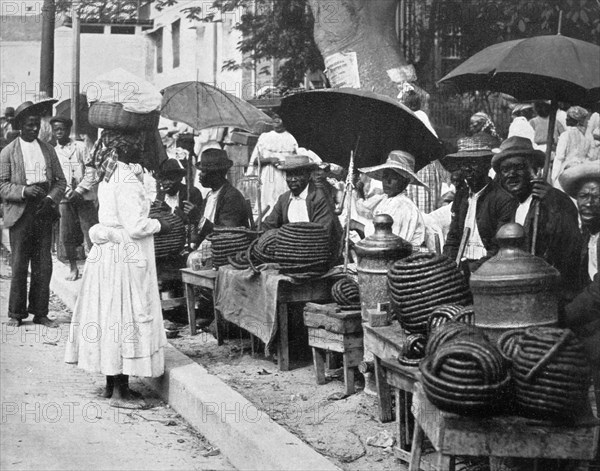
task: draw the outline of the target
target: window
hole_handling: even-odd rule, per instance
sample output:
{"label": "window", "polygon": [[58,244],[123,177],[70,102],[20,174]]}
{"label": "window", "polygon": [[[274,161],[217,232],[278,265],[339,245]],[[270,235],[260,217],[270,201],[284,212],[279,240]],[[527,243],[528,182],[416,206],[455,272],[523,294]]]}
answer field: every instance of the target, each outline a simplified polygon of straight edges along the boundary
{"label": "window", "polygon": [[100,25],[81,24],[80,29],[80,33],[85,34],[103,34],[104,32],[104,26]]}
{"label": "window", "polygon": [[111,26],[111,34],[135,34],[135,26]]}
{"label": "window", "polygon": [[179,67],[180,63],[180,26],[181,20],[178,20],[173,23],[171,27],[172,45],[173,69]]}
{"label": "window", "polygon": [[159,28],[156,32],[156,67],[157,73],[163,73],[163,28]]}

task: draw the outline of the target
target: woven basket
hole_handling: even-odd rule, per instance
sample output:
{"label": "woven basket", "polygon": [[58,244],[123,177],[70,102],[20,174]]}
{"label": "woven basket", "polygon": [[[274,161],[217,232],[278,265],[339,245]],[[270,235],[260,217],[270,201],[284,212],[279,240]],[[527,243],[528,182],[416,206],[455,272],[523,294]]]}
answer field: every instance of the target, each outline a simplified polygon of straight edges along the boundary
{"label": "woven basket", "polygon": [[158,205],[156,204],[151,207],[149,214],[150,218],[162,219],[167,221],[171,226],[171,231],[166,234],[154,234],[154,240],[155,258],[160,259],[177,256],[181,253],[185,245],[186,236],[185,225],[180,217],[170,212],[170,208],[165,205]]}
{"label": "woven basket", "polygon": [[160,115],[158,111],[145,114],[131,112],[123,110],[123,105],[119,103],[93,102],[89,109],[88,120],[91,125],[99,128],[126,131],[137,131],[157,129]]}

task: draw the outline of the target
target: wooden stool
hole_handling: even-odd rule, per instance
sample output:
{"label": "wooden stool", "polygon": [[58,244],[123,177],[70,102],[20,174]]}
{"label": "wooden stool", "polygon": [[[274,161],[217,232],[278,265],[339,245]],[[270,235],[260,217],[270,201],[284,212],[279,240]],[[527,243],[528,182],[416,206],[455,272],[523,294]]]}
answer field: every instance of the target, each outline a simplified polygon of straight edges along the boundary
{"label": "wooden stool", "polygon": [[552,424],[515,416],[504,416],[481,418],[467,417],[442,411],[426,399],[421,383],[415,383],[412,409],[415,419],[415,430],[413,436],[412,453],[409,471],[420,471],[421,467],[421,449],[424,436],[428,437],[437,452],[435,470],[445,471],[454,468],[453,458],[457,455],[498,457],[590,460],[594,458],[598,445],[598,420],[589,413],[575,425]]}
{"label": "wooden stool", "polygon": [[358,366],[363,357],[363,338],[361,316],[361,311],[341,311],[336,304],[329,304],[321,305],[313,303],[307,303],[304,312],[304,321],[308,331],[308,340],[312,350],[317,384],[325,384],[325,360],[327,352],[343,353],[343,361],[345,388],[345,393],[349,395],[355,393],[354,380],[354,368]]}

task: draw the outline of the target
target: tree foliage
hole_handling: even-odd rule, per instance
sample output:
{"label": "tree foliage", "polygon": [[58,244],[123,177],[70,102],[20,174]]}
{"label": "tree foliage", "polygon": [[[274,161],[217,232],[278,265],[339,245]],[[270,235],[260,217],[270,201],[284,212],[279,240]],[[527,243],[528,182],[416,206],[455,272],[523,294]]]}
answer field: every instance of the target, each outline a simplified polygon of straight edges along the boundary
{"label": "tree foliage", "polygon": [[[94,0],[77,0],[76,4],[79,8],[79,14],[81,21],[89,23],[134,23],[138,18],[139,9],[149,1],[145,0],[110,0],[106,1]],[[72,4],[75,3],[71,0],[56,0],[55,6],[57,14],[71,15]]]}

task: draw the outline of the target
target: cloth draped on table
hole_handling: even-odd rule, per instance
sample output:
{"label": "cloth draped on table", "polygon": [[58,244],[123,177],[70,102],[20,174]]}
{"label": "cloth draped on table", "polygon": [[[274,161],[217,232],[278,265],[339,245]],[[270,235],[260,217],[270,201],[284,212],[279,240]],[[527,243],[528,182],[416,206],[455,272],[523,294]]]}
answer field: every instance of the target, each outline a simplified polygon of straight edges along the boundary
{"label": "cloth draped on table", "polygon": [[256,275],[250,268],[242,271],[226,267],[219,267],[215,283],[214,301],[215,307],[224,319],[242,328],[260,339],[265,345],[265,352],[267,356],[278,329],[277,306],[277,298],[280,281],[294,282],[289,276],[279,274],[278,270],[267,268]]}

